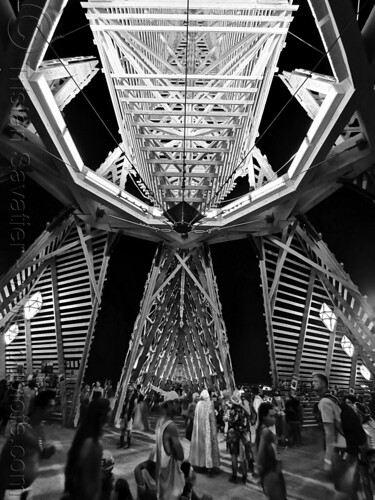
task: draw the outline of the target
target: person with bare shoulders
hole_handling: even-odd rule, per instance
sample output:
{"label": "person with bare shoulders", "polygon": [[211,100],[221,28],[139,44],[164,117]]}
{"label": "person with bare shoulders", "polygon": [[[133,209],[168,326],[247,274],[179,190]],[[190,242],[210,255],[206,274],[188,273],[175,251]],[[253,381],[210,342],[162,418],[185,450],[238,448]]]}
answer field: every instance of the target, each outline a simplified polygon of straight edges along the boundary
{"label": "person with bare shoulders", "polygon": [[103,451],[100,439],[110,411],[110,403],[108,399],[100,398],[90,402],[87,412],[77,431],[68,454],[68,458],[65,473],[65,489],[63,500],[100,500],[102,492],[102,459]]}
{"label": "person with bare shoulders", "polygon": [[182,494],[184,488],[185,482],[183,473],[180,467],[184,457],[183,449],[179,437],[177,426],[173,420],[178,412],[176,402],[179,398],[178,394],[174,391],[164,393],[164,401],[161,407],[163,414],[159,420],[156,427],[156,444],[155,451],[157,496],[158,500],[178,500]]}
{"label": "person with bare shoulders", "polygon": [[[53,409],[54,405],[55,392],[51,390],[45,390],[38,394],[34,399],[33,408],[28,421],[19,422],[11,431],[11,435],[6,442],[2,451],[0,458],[0,500],[5,500],[9,499],[16,500],[25,500],[31,497],[32,484],[38,475],[39,471],[39,463],[40,459],[46,459],[51,457],[55,451],[55,446],[47,446],[43,426],[43,422]],[[16,401],[12,407],[13,412],[17,412]]]}

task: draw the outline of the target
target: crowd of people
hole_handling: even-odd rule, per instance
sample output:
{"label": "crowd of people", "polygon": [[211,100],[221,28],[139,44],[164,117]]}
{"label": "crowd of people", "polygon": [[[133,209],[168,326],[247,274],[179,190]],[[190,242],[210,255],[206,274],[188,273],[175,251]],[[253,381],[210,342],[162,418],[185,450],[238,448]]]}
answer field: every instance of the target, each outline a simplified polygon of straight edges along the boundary
{"label": "crowd of people", "polygon": [[[320,372],[312,376],[312,393],[297,393],[289,388],[242,387],[233,391],[210,391],[205,388],[194,387],[194,394],[180,386],[148,387],[147,397],[140,386],[130,382],[121,411],[119,448],[130,448],[132,431],[137,425],[144,431],[149,432],[148,416],[151,408],[157,408],[158,419],[155,430],[155,444],[149,457],[135,467],[134,474],[138,500],[200,500],[195,489],[196,473],[206,473],[211,478],[221,473],[220,441],[225,441],[227,451],[230,455],[232,472],[229,481],[233,483],[250,481],[261,485],[268,500],[286,500],[287,494],[279,453],[283,446],[302,446],[301,427],[306,399],[316,396],[314,413],[324,437],[325,451],[322,468],[334,483],[337,499],[357,499],[360,490],[366,500],[372,499],[375,480],[375,392],[368,404],[347,393],[341,395],[338,389],[329,392],[327,377]],[[33,483],[38,475],[41,461],[53,456],[56,448],[48,444],[43,423],[53,411],[56,394],[47,384],[37,388],[32,377],[25,385],[18,381],[0,383],[1,426],[13,423],[0,456],[0,499],[31,499]],[[83,387],[78,427],[67,456],[64,491],[61,500],[129,500],[133,498],[128,482],[120,477],[115,483],[112,472],[114,461],[111,453],[103,452],[102,439],[103,430],[112,412],[114,392],[110,380],[102,386],[99,382]],[[176,419],[179,414],[184,418],[186,439],[190,441],[189,455],[185,456]]]}

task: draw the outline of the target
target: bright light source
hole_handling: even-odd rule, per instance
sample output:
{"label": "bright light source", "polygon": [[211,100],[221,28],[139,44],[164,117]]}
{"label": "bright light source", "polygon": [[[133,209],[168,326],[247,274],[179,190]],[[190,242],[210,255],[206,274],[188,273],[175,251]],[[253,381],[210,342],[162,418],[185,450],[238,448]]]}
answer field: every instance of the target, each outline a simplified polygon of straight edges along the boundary
{"label": "bright light source", "polygon": [[337,317],[336,316],[329,306],[325,303],[322,304],[322,305],[319,313],[320,317],[324,324],[330,332],[333,332],[335,329],[337,321]]}
{"label": "bright light source", "polygon": [[345,353],[350,357],[352,357],[354,352],[354,346],[350,340],[344,335],[341,340],[341,346]]}
{"label": "bright light source", "polygon": [[30,320],[31,319],[38,313],[41,308],[43,304],[42,296],[40,292],[36,292],[38,293],[33,294],[26,303],[24,307],[24,315],[26,320]]}
{"label": "bright light source", "polygon": [[366,380],[370,380],[371,378],[371,373],[366,366],[362,364],[360,367],[360,371],[362,375]]}
{"label": "bright light source", "polygon": [[19,328],[17,324],[12,324],[5,333],[4,336],[4,341],[6,345],[9,345],[15,338],[18,334],[19,332]]}
{"label": "bright light source", "polygon": [[218,216],[220,214],[221,210],[219,209],[208,209],[204,214],[205,217],[210,218],[214,218]]}
{"label": "bright light source", "polygon": [[164,213],[160,208],[156,207],[150,207],[149,210],[151,214],[155,217],[162,217]]}

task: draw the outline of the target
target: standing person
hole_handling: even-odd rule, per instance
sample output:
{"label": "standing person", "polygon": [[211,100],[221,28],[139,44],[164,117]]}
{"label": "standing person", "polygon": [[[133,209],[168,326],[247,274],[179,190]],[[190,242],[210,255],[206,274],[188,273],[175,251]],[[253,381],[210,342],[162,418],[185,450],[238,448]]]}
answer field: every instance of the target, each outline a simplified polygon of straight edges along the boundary
{"label": "standing person", "polygon": [[67,464],[65,470],[65,481],[64,500],[99,500],[102,490],[102,458],[103,452],[101,440],[104,425],[107,421],[110,409],[110,404],[108,399],[100,398],[92,401],[89,405],[84,419],[81,423],[77,431],[68,454]]}
{"label": "standing person", "polygon": [[258,412],[260,404],[262,404],[263,400],[259,393],[259,386],[253,386],[251,390],[252,394],[252,407],[254,410],[255,414],[255,418],[252,419],[251,426],[251,438],[253,443],[255,442],[255,438],[258,419]]}
{"label": "standing person", "polygon": [[227,441],[232,463],[232,475],[229,480],[230,482],[237,483],[238,463],[239,460],[242,476],[242,482],[246,485],[248,464],[252,473],[254,471],[253,460],[251,449],[250,428],[250,416],[246,408],[242,405],[240,391],[234,391],[231,400],[232,405],[229,411]]}
{"label": "standing person", "polygon": [[[12,414],[12,409],[12,407],[17,400],[17,396],[20,395],[19,389],[20,383],[19,381],[12,381],[9,386],[4,395],[3,399],[0,404],[0,435],[4,435],[7,425]],[[17,411],[13,412],[21,415],[21,411],[23,408],[23,401],[21,404],[17,404]]]}
{"label": "standing person", "polygon": [[32,410],[33,401],[36,396],[37,392],[36,391],[36,384],[35,380],[31,379],[30,379],[27,384],[27,385],[24,389],[23,393],[24,403],[24,416],[27,417]]}
{"label": "standing person", "polygon": [[285,443],[285,405],[284,398],[280,394],[279,390],[275,390],[273,396],[272,403],[274,407],[275,411],[276,421],[276,433],[279,443]]}
{"label": "standing person", "polygon": [[178,394],[174,390],[164,394],[164,401],[161,407],[163,414],[159,420],[156,427],[156,472],[155,476],[158,500],[178,500],[183,492],[185,482],[183,474],[180,467],[184,457],[183,449],[179,439],[178,430],[173,418],[178,414],[178,410],[176,402],[179,398]]}
{"label": "standing person", "polygon": [[150,432],[149,426],[148,417],[149,412],[148,408],[148,404],[143,394],[139,393],[138,395],[137,404],[135,408],[134,414],[133,429],[142,430],[140,431]]}
{"label": "standing person", "polygon": [[55,451],[54,446],[47,446],[43,426],[43,422],[53,410],[54,404],[55,392],[51,390],[45,390],[35,397],[32,411],[28,422],[19,422],[11,432],[11,435],[5,444],[0,457],[0,500],[5,498],[26,500],[31,494],[32,485],[39,472],[39,463],[41,459],[47,459],[51,457]]}
{"label": "standing person", "polygon": [[[359,456],[363,459],[361,462],[366,463],[367,441],[367,437],[362,425],[360,417],[355,405],[354,407],[355,400],[354,396],[349,395],[344,398],[344,403],[341,407],[340,419],[342,432],[346,441],[346,447],[342,450],[335,448],[332,460],[332,472],[336,491],[349,495],[352,500],[357,500],[357,495],[358,491],[361,486],[360,475],[360,467]],[[367,475],[367,471],[363,478],[364,480]],[[361,485],[365,486],[364,481]]]}
{"label": "standing person", "polygon": [[188,406],[186,414],[187,423],[186,426],[186,439],[191,440],[194,422],[195,409],[199,399],[199,393],[193,393],[192,397],[192,401]]}
{"label": "standing person", "polygon": [[263,403],[259,406],[258,413],[258,424],[256,434],[256,443],[258,470],[264,492],[268,500],[287,500],[285,481],[282,472],[282,466],[277,454],[276,437],[270,428],[275,425],[275,411],[271,403]]}
{"label": "standing person", "polygon": [[288,426],[288,445],[293,446],[297,445],[302,444],[300,425],[301,425],[300,419],[301,413],[300,403],[298,399],[294,390],[292,390],[285,404],[285,419]]}
{"label": "standing person", "polygon": [[259,392],[259,388],[260,387],[256,386],[252,388],[253,399],[252,403],[255,411],[258,416],[258,411],[260,406],[263,402],[263,398],[260,396]]}
{"label": "standing person", "polygon": [[81,392],[80,396],[80,400],[79,417],[78,425],[84,420],[90,401],[90,388],[89,384],[85,384]]}
{"label": "standing person", "polygon": [[214,406],[207,390],[203,390],[201,394],[195,410],[194,420],[191,440],[190,455],[189,460],[192,466],[206,469],[210,472],[220,467],[220,459],[217,436],[217,426]]}
{"label": "standing person", "polygon": [[341,429],[341,410],[339,402],[335,396],[331,395],[328,389],[328,379],[324,373],[314,373],[312,380],[313,389],[317,394],[320,399],[318,405],[318,410],[323,426],[325,438],[325,447],[324,468],[327,472],[331,472],[332,468],[332,462],[334,447],[345,448],[346,446],[346,442]]}
{"label": "standing person", "polygon": [[[120,440],[116,448],[129,448],[131,443],[131,436],[135,406],[136,406],[138,398],[138,394],[134,383],[130,383],[128,388],[123,407],[121,414],[120,413],[121,423],[120,422],[121,429]],[[125,432],[127,438],[125,444]]]}
{"label": "standing person", "polygon": [[103,397],[106,399],[111,400],[111,399],[113,396],[113,387],[112,382],[111,380],[107,380],[104,387]]}
{"label": "standing person", "polygon": [[104,390],[99,381],[97,381],[94,386],[92,390],[91,396],[91,400],[99,399],[103,397]]}

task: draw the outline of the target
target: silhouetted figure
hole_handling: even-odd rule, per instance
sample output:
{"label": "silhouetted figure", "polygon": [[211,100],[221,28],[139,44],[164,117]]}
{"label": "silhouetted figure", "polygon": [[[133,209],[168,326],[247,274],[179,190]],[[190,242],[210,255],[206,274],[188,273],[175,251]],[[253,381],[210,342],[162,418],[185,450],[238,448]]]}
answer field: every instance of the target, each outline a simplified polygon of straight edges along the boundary
{"label": "silhouetted figure", "polygon": [[48,416],[54,408],[54,404],[55,392],[51,390],[45,390],[38,394],[35,398],[32,412],[28,422],[19,422],[11,431],[11,435],[5,444],[0,457],[0,500],[3,500],[5,493],[10,498],[18,498],[26,499],[30,492],[34,481],[38,475],[39,471],[39,463],[40,459],[47,459],[51,457],[55,451],[55,446],[47,446],[43,426],[43,422]]}
{"label": "silhouetted figure", "polygon": [[68,454],[68,458],[65,473],[65,489],[64,500],[98,500],[101,498],[102,486],[102,457],[103,451],[101,441],[103,427],[107,421],[110,409],[110,404],[108,399],[100,398],[93,401],[89,404],[85,418],[81,423],[77,431]]}

